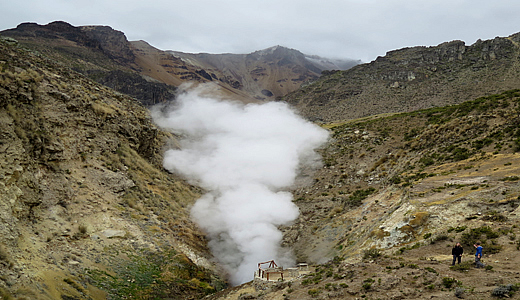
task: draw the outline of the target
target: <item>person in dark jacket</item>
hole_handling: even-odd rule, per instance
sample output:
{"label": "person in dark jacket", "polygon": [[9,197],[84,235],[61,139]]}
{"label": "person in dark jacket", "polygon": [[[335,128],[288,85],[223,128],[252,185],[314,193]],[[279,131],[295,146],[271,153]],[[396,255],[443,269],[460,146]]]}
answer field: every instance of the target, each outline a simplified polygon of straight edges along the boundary
{"label": "person in dark jacket", "polygon": [[460,243],[456,243],[456,244],[452,249],[452,254],[453,258],[452,265],[455,265],[456,260],[458,260],[458,264],[462,263],[461,262],[461,258],[463,253],[463,249]]}

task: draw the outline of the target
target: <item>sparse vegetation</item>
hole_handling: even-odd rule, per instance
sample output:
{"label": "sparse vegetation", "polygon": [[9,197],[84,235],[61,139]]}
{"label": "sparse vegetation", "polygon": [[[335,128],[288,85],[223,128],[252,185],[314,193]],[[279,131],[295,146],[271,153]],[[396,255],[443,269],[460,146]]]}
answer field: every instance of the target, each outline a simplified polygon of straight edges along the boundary
{"label": "sparse vegetation", "polygon": [[497,253],[503,248],[494,240],[500,236],[500,234],[494,231],[488,226],[481,226],[483,227],[473,228],[468,232],[464,232],[461,237],[461,243],[467,247],[473,247],[476,241],[481,241],[482,245],[485,250],[485,252],[490,254]]}
{"label": "sparse vegetation", "polygon": [[516,176],[509,176],[499,179],[501,181],[516,181],[520,180],[520,177],[515,175]]}
{"label": "sparse vegetation", "polygon": [[106,290],[110,294],[113,299],[125,299],[130,296],[135,297],[167,298],[180,292],[186,288],[197,291],[199,295],[204,295],[223,288],[224,283],[214,279],[208,271],[195,265],[185,256],[174,252],[166,253],[158,253],[144,252],[139,256],[129,255],[130,260],[114,260],[112,264],[115,275],[111,275],[105,271],[92,269],[87,272],[94,285]]}
{"label": "sparse vegetation", "polygon": [[444,277],[443,276],[442,281],[443,286],[449,289],[450,289],[456,285],[460,285],[460,283],[457,279],[450,277]]}
{"label": "sparse vegetation", "polygon": [[464,261],[459,264],[458,264],[451,266],[450,267],[451,270],[465,272],[463,271],[467,271],[473,268],[474,266],[474,262],[470,261]]}
{"label": "sparse vegetation", "polygon": [[0,287],[0,299],[3,300],[14,300],[14,299],[11,294],[12,293],[10,293],[4,289],[5,288]]}
{"label": "sparse vegetation", "polygon": [[370,187],[364,190],[357,190],[353,192],[351,196],[350,196],[346,199],[345,206],[356,207],[361,205],[363,200],[367,198],[368,196],[376,191],[375,188]]}
{"label": "sparse vegetation", "polygon": [[519,284],[509,284],[505,285],[501,285],[493,290],[491,293],[492,296],[499,297],[504,297],[508,298],[512,296],[515,292],[519,290]]}
{"label": "sparse vegetation", "polygon": [[364,250],[363,255],[363,259],[368,260],[373,260],[378,258],[382,255],[381,254],[380,250],[373,248],[372,249]]}
{"label": "sparse vegetation", "polygon": [[454,231],[458,233],[462,232],[467,229],[467,226],[458,226],[456,227],[450,227],[447,231],[448,233],[452,233],[450,232]]}
{"label": "sparse vegetation", "polygon": [[375,280],[371,278],[366,278],[368,279],[363,280],[362,287],[364,290],[370,290],[372,288],[372,284],[376,281]]}
{"label": "sparse vegetation", "polygon": [[87,226],[84,224],[82,224],[78,226],[78,230],[80,234],[84,235],[87,234],[88,230]]}
{"label": "sparse vegetation", "polygon": [[441,241],[445,241],[449,239],[449,236],[444,234],[440,234],[438,235],[437,235],[433,238],[431,240],[431,244],[434,244]]}
{"label": "sparse vegetation", "polygon": [[308,294],[313,297],[317,297],[318,295],[321,291],[318,289],[310,289],[309,291],[308,289]]}

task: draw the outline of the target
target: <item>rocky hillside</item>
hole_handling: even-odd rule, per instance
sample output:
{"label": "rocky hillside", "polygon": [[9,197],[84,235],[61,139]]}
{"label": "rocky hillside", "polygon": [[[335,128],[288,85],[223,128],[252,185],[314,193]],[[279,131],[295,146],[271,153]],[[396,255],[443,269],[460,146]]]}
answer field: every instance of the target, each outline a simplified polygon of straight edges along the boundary
{"label": "rocky hillside", "polygon": [[171,99],[175,92],[175,87],[151,78],[142,76],[139,72],[139,66],[134,62],[136,58],[134,51],[123,33],[106,26],[95,26],[75,27],[67,23],[58,21],[43,25],[32,23],[23,23],[13,29],[2,31],[0,35],[14,38],[26,47],[53,59],[92,79],[118,91],[139,99],[143,104],[147,105]]}
{"label": "rocky hillside", "polygon": [[[520,298],[515,292],[520,286],[520,117],[520,90],[512,90],[499,94],[480,98],[457,105],[392,115],[371,117],[326,126],[332,131],[332,141],[322,151],[325,166],[314,176],[314,184],[294,191],[301,215],[296,223],[284,228],[284,244],[294,249],[299,261],[319,264],[315,273],[293,281],[269,284],[256,281],[217,295],[211,299],[454,299],[492,299],[496,296]],[[481,240],[484,248],[486,270],[472,268],[474,242]],[[451,249],[455,242],[461,242],[465,250],[462,265],[451,268]]]}
{"label": "rocky hillside", "polygon": [[434,47],[421,47],[405,48],[389,52],[383,57],[379,57],[370,63],[358,65],[346,71],[328,72],[317,81],[287,96],[285,100],[297,107],[304,115],[314,120],[320,120],[325,122],[359,118],[384,113],[405,112],[460,103],[479,97],[501,92],[519,87],[520,81],[520,64],[519,60],[520,48],[520,34],[515,34],[508,37],[498,37],[492,40],[478,41],[469,47],[462,41],[447,42]]}
{"label": "rocky hillside", "polygon": [[246,92],[260,100],[274,100],[296,90],[303,84],[316,80],[324,70],[344,70],[355,66],[360,61],[348,60],[331,60],[315,56],[308,56],[296,50],[277,46],[247,54],[191,54],[171,51],[172,55],[212,73],[211,77],[215,77],[214,73],[222,73],[225,81],[230,83],[234,87]]}
{"label": "rocky hillside", "polygon": [[129,42],[124,34],[107,26],[82,26],[76,27],[60,20],[46,25],[39,25],[35,23],[23,23],[12,29],[1,31],[0,35],[16,39],[23,45],[50,57],[102,84],[140,100],[143,104],[148,105],[172,99],[177,86],[185,82],[205,83],[212,82],[219,86],[223,95],[244,101],[273,100],[297,89],[304,83],[318,78],[322,70],[335,69],[347,69],[360,62],[352,60],[330,60],[315,56],[307,56],[298,51],[278,46],[248,54],[193,54],[160,50],[143,41],[135,41]]}
{"label": "rocky hillside", "polygon": [[163,145],[175,141],[171,135],[161,131],[152,124],[147,110],[133,99],[111,90],[34,52],[25,50],[9,39],[0,39],[0,299],[68,299],[195,299],[224,287],[226,282],[218,277],[218,268],[212,264],[203,234],[190,222],[186,208],[199,196],[199,190],[167,172],[161,166]]}

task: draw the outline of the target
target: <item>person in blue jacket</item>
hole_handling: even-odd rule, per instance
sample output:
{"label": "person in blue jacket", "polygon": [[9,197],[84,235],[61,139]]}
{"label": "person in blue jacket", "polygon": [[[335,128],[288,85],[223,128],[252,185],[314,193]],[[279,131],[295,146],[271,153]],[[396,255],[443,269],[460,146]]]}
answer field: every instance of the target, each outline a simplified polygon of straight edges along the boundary
{"label": "person in blue jacket", "polygon": [[480,261],[482,257],[482,255],[483,247],[479,244],[481,243],[477,241],[475,245],[474,243],[474,247],[476,248],[475,259],[475,264],[477,268],[485,267],[485,265]]}

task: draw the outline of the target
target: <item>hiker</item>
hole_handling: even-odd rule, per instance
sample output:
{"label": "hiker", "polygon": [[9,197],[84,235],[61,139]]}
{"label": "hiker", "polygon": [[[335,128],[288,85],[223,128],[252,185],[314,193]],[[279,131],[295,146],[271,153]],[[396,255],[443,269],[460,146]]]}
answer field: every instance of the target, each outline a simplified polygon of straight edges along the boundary
{"label": "hiker", "polygon": [[477,240],[476,244],[474,244],[475,249],[476,247],[475,260],[475,264],[477,268],[485,267],[485,266],[481,261],[482,255],[482,251],[483,249],[479,242]]}
{"label": "hiker", "polygon": [[453,258],[452,265],[455,265],[456,260],[458,260],[458,264],[462,263],[461,262],[461,258],[463,253],[463,249],[460,243],[457,242],[455,246],[452,249],[452,254]]}

